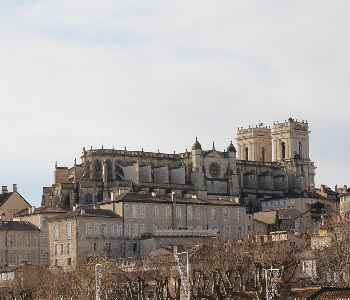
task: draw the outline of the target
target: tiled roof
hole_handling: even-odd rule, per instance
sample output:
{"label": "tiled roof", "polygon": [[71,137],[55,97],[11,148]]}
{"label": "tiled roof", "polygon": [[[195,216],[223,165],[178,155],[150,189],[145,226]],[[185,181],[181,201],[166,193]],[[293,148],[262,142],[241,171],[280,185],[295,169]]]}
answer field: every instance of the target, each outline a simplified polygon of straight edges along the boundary
{"label": "tiled roof", "polygon": [[257,220],[267,224],[274,224],[276,221],[277,216],[277,212],[275,211],[268,211],[266,212],[258,212],[253,215],[254,220]]}
{"label": "tiled roof", "polygon": [[97,217],[102,218],[100,217],[107,218],[120,218],[120,216],[114,212],[110,210],[101,209],[85,208],[80,208],[80,207],[76,209],[77,210],[67,212],[67,213],[60,214],[56,216],[49,218],[50,221],[53,220],[82,217]]}
{"label": "tiled roof", "polygon": [[[170,196],[153,196],[149,194],[133,193],[128,193],[119,196],[112,202],[126,202],[130,201],[130,202],[134,201],[145,202],[158,202],[171,203],[172,201]],[[213,205],[220,205],[241,206],[245,205],[227,200],[219,199],[212,199],[204,200],[193,198],[188,199],[186,198],[182,198],[176,197],[175,199],[176,203],[187,204]]]}
{"label": "tiled roof", "polygon": [[350,296],[350,288],[343,288],[327,287],[323,287],[308,298],[306,299],[309,300],[317,300],[326,299],[330,300],[334,299],[348,299]]}
{"label": "tiled roof", "polygon": [[[38,214],[55,213],[64,213],[68,211],[62,208],[56,207],[43,206],[35,208],[33,215],[34,214]],[[18,217],[31,215],[29,212],[28,208],[26,208],[22,210],[15,214],[15,217]]]}
{"label": "tiled roof", "polygon": [[1,222],[0,223],[0,230],[35,230],[39,231],[39,228],[33,224],[29,222],[19,221],[3,221]]}

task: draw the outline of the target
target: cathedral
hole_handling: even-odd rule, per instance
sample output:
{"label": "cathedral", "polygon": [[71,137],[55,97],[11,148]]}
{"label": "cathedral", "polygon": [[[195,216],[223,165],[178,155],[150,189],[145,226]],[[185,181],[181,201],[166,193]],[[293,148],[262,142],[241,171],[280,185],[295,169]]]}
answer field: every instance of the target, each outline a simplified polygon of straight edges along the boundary
{"label": "cathedral", "polygon": [[190,199],[196,198],[204,200],[217,199],[240,202],[247,205],[250,211],[260,210],[260,201],[274,197],[282,197],[291,193],[300,193],[313,187],[316,167],[309,157],[309,129],[307,121],[300,121],[290,118],[283,122],[277,122],[270,128],[261,124],[244,128],[238,128],[236,139],[237,143],[237,149],[231,141],[223,152],[216,150],[214,145],[210,150],[203,149],[200,143],[196,138],[190,151],[179,153],[168,154],[156,152],[132,151],[111,149],[83,149],[80,165],[76,161],[72,168],[55,166],[55,183],[50,187],[44,187],[42,205],[49,206],[56,206],[68,208],[77,205],[85,205],[104,201],[128,192],[151,193],[162,195],[176,194],[179,198]]}

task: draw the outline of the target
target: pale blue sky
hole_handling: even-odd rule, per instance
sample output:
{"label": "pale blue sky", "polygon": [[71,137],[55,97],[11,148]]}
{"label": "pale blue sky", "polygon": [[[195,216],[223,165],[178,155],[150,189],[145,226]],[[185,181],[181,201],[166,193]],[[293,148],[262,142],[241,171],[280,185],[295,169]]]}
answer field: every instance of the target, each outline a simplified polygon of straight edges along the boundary
{"label": "pale blue sky", "polygon": [[190,147],[197,135],[204,148],[210,148],[214,139],[217,149],[224,149],[235,137],[237,127],[255,124],[260,120],[268,125],[291,117],[309,120],[311,132],[311,157],[317,164],[316,182],[332,186],[350,183],[348,176],[349,99],[350,39],[349,1],[193,1],[106,1],[88,0],[0,1],[0,76],[1,126],[0,185],[18,184],[20,192],[33,204],[40,204],[42,186],[52,185],[55,160],[61,166],[72,165],[75,157],[79,158],[82,147],[100,147],[103,138],[105,148],[110,147],[165,152],[182,151]]}

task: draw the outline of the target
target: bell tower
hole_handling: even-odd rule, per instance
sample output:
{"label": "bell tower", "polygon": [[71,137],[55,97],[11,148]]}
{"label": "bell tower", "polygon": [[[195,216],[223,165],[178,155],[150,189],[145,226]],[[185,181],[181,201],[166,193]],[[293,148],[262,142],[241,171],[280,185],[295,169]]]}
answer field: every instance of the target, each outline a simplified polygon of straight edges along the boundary
{"label": "bell tower", "polygon": [[303,121],[299,122],[291,118],[287,119],[289,120],[282,123],[275,123],[272,130],[273,143],[274,161],[287,161],[293,159],[299,159],[303,161],[310,161],[309,152],[309,132],[308,123]]}
{"label": "bell tower", "polygon": [[271,129],[263,125],[263,123],[259,123],[259,125],[254,126],[248,126],[250,127],[245,129],[241,128],[238,128],[237,136],[238,154],[238,159],[241,160],[251,161],[268,162],[272,162],[272,146]]}
{"label": "bell tower", "polygon": [[284,122],[278,122],[274,124],[272,131],[273,145],[274,161],[289,170],[295,175],[299,182],[299,187],[303,189],[307,187],[313,187],[315,184],[314,180],[316,167],[312,161],[311,163],[309,152],[309,127],[307,121],[298,122],[292,118],[290,118]]}

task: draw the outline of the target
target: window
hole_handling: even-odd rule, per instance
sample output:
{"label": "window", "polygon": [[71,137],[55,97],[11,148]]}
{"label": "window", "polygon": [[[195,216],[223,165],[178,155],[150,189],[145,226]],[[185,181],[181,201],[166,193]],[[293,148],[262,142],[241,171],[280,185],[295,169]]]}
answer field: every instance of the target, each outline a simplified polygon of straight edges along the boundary
{"label": "window", "polygon": [[282,159],[285,159],[286,157],[286,149],[285,142],[282,142],[281,145],[281,155]]}
{"label": "window", "polygon": [[58,259],[55,259],[55,266],[59,266],[58,263]]}
{"label": "window", "polygon": [[113,223],[110,223],[109,226],[109,235],[110,237],[114,237],[115,235],[115,228]]}
{"label": "window", "polygon": [[154,207],[154,219],[159,219],[159,208],[156,204]]}
{"label": "window", "polygon": [[72,252],[72,247],[71,243],[67,243],[67,254],[71,254]]}
{"label": "window", "polygon": [[237,212],[237,220],[240,221],[242,219],[241,210],[242,209],[238,209]]}
{"label": "window", "polygon": [[181,219],[182,217],[182,210],[181,206],[177,205],[179,206],[176,206],[176,219]]}
{"label": "window", "polygon": [[102,237],[106,237],[107,235],[107,224],[101,224],[101,233]]}
{"label": "window", "polygon": [[17,246],[22,246],[22,236],[23,235],[19,234],[17,236]]}
{"label": "window", "polygon": [[140,224],[140,231],[141,235],[145,234],[146,230],[146,225],[144,224]]}
{"label": "window", "polygon": [[136,243],[134,243],[132,244],[133,252],[137,252],[138,248],[138,244]]}
{"label": "window", "polygon": [[140,205],[140,218],[144,219],[145,217],[145,205]]}
{"label": "window", "polygon": [[138,233],[138,224],[134,224],[133,227],[133,237],[136,238],[137,238],[139,234]]}
{"label": "window", "polygon": [[64,253],[64,244],[62,244],[60,245],[61,251],[61,255],[65,254]]}
{"label": "window", "polygon": [[70,266],[72,265],[72,261],[71,258],[67,258],[67,265]]}
{"label": "window", "polygon": [[44,229],[48,228],[48,220],[47,219],[43,219],[42,222],[42,228]]}
{"label": "window", "polygon": [[48,245],[48,237],[44,237],[43,239],[43,243],[46,248]]}
{"label": "window", "polygon": [[4,239],[4,235],[2,234],[0,234],[0,246],[4,246],[5,244]]}
{"label": "window", "polygon": [[54,239],[57,241],[59,238],[59,225],[58,224],[54,224]]}
{"label": "window", "polygon": [[230,227],[229,226],[225,226],[224,229],[224,237],[227,238],[229,237]]}
{"label": "window", "polygon": [[263,146],[262,151],[262,162],[265,162],[265,149]]}
{"label": "window", "polygon": [[58,255],[58,244],[55,244],[55,255]]}
{"label": "window", "polygon": [[48,253],[44,253],[44,262],[47,263],[48,261]]}
{"label": "window", "polygon": [[172,218],[171,210],[171,206],[166,206],[166,219],[168,219],[168,220]]}
{"label": "window", "polygon": [[213,208],[212,209],[212,218],[215,222],[217,219],[217,208],[215,207]]}
{"label": "window", "polygon": [[7,236],[7,245],[10,247],[14,246],[13,236],[12,233],[9,233]]}
{"label": "window", "polygon": [[245,159],[247,162],[249,157],[248,156],[249,151],[247,147],[245,149]]}
{"label": "window", "polygon": [[124,204],[124,214],[125,218],[129,218],[129,205],[128,204]]}
{"label": "window", "polygon": [[251,225],[248,225],[248,232],[251,232]]}
{"label": "window", "polygon": [[95,241],[92,245],[92,247],[93,251],[97,251],[97,244]]}
{"label": "window", "polygon": [[118,238],[122,237],[122,224],[117,224],[117,236]]}
{"label": "window", "polygon": [[130,237],[130,224],[126,224],[125,227],[125,237],[128,238]]}
{"label": "window", "polygon": [[105,244],[105,251],[110,252],[111,252],[111,243],[109,242]]}
{"label": "window", "polygon": [[192,208],[193,207],[189,206],[187,208],[187,218],[188,220],[192,220]]}
{"label": "window", "polygon": [[[22,258],[22,262],[25,262],[30,263],[30,253],[24,253]],[[20,256],[19,259],[20,261]]]}
{"label": "window", "polygon": [[224,209],[223,207],[223,217],[224,221],[228,221],[229,217],[227,216],[229,216],[228,209],[226,206]]}
{"label": "window", "polygon": [[242,238],[242,229],[243,228],[239,227],[237,229],[237,238],[240,239]]}
{"label": "window", "polygon": [[137,204],[133,204],[132,207],[133,214],[133,218],[138,218],[138,205]]}
{"label": "window", "polygon": [[89,223],[87,223],[86,226],[86,236],[91,236],[92,234],[92,225]]}
{"label": "window", "polygon": [[70,222],[68,223],[66,223],[66,236],[69,241],[72,237],[72,227]]}
{"label": "window", "polygon": [[196,218],[198,221],[201,220],[201,207],[197,207],[196,210]]}
{"label": "window", "polygon": [[99,236],[99,225],[100,224],[96,223],[94,225],[94,236]]}
{"label": "window", "polygon": [[30,247],[30,234],[26,234],[25,239],[27,248],[28,247]]}

